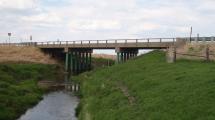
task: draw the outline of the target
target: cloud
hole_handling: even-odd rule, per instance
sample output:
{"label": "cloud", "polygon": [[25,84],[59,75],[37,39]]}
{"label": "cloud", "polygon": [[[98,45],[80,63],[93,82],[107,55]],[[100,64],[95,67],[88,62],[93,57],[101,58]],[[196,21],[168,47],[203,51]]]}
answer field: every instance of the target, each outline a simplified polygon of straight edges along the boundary
{"label": "cloud", "polygon": [[215,21],[214,8],[215,3],[214,0],[173,0],[131,0],[83,0],[85,1],[77,0],[0,0],[0,10],[1,14],[0,19],[0,25],[2,29],[0,29],[0,40],[5,37],[7,32],[13,32],[14,37],[18,38],[29,36],[31,33],[36,41],[49,40],[55,40],[59,38],[63,40],[88,39],[125,38],[159,37],[169,37],[186,36],[189,32],[189,28],[193,25],[194,34],[199,33],[203,35],[210,35],[214,34]]}
{"label": "cloud", "polygon": [[72,31],[79,30],[111,30],[120,29],[120,25],[119,21],[107,20],[79,20],[77,21],[72,21],[70,25],[70,27]]}
{"label": "cloud", "polygon": [[0,9],[27,9],[36,7],[36,2],[38,1],[34,0],[11,0],[13,1],[7,0],[0,0]]}
{"label": "cloud", "polygon": [[53,26],[57,27],[56,23],[57,24],[60,24],[58,23],[63,22],[62,20],[57,14],[53,13],[41,13],[43,14],[39,14],[30,16],[24,16],[20,19],[23,20],[25,22],[30,23],[34,25],[39,25],[41,27],[55,27]]}

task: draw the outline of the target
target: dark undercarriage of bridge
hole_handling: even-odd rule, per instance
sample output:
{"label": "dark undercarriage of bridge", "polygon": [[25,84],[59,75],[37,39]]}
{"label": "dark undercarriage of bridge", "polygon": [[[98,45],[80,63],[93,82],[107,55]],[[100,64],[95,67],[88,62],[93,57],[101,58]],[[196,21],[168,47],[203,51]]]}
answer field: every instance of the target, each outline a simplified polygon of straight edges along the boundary
{"label": "dark undercarriage of bridge", "polygon": [[[65,71],[69,73],[70,74],[79,74],[83,72],[88,71],[92,69],[92,57],[93,49],[89,48],[41,48],[41,49],[44,53],[48,54],[53,58],[64,63],[65,67]],[[115,49],[116,53],[116,59],[115,63],[118,64],[122,63],[137,56],[138,52],[138,49],[136,48],[117,48]]]}

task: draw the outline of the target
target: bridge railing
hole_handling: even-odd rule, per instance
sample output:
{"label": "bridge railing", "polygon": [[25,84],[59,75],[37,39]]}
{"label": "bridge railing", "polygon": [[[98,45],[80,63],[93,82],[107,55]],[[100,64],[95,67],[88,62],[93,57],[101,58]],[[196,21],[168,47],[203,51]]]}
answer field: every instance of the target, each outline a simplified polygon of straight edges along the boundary
{"label": "bridge railing", "polygon": [[149,38],[147,39],[118,39],[102,40],[88,40],[72,41],[53,41],[41,42],[37,42],[37,45],[40,46],[57,45],[61,46],[62,45],[84,45],[88,44],[86,45],[95,44],[118,44],[135,43],[152,43],[157,42],[158,44],[158,42],[162,43],[167,42],[173,42],[173,43],[177,40],[174,38]]}
{"label": "bridge railing", "polygon": [[39,42],[33,42],[11,43],[0,43],[0,46],[48,46],[50,45],[55,46],[59,46],[76,45],[87,45],[104,44],[125,44],[134,43],[138,44],[143,43],[161,43],[170,42],[174,43],[176,40],[176,38],[145,38],[143,39],[117,39],[101,40],[87,40],[71,41],[55,41]]}

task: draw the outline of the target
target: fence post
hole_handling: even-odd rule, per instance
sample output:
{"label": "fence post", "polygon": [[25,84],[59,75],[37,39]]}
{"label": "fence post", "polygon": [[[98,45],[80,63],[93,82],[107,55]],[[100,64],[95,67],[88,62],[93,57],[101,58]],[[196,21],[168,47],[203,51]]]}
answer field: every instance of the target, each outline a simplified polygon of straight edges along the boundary
{"label": "fence post", "polygon": [[173,62],[176,62],[176,46],[174,46],[173,49]]}
{"label": "fence post", "polygon": [[207,44],[206,51],[206,61],[209,61],[210,60],[209,55],[210,57],[209,50],[209,46]]}

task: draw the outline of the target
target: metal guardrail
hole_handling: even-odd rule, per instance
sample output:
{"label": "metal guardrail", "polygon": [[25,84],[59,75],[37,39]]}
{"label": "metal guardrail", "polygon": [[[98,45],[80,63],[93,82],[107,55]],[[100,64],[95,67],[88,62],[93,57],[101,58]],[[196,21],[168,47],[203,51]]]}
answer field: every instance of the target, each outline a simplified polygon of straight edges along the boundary
{"label": "metal guardrail", "polygon": [[0,46],[43,46],[56,45],[61,46],[78,45],[89,45],[94,44],[92,45],[99,44],[97,45],[102,44],[129,44],[134,43],[132,44],[137,43],[135,44],[142,43],[161,43],[170,42],[174,43],[176,40],[176,38],[146,38],[142,39],[117,39],[101,40],[88,40],[72,41],[55,41],[39,42],[33,42],[17,43],[0,43]]}

